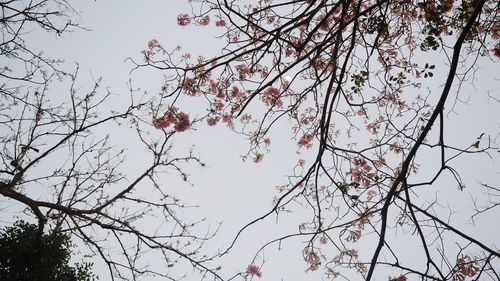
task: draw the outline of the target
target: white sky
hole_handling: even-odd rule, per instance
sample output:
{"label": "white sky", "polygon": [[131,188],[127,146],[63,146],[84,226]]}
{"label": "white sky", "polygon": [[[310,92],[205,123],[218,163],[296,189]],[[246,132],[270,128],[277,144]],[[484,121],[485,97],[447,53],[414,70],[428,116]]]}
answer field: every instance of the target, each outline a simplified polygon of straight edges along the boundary
{"label": "white sky", "polygon": [[[139,70],[130,74],[132,65],[124,60],[128,57],[141,60],[140,50],[144,50],[149,39],[157,38],[167,50],[181,44],[186,51],[207,56],[216,55],[218,47],[225,43],[214,38],[218,30],[196,27],[180,28],[176,23],[176,16],[189,10],[186,1],[151,0],[147,1],[102,0],[98,1],[78,1],[74,7],[80,14],[81,25],[91,28],[88,32],[78,30],[60,38],[54,37],[47,41],[47,34],[32,33],[28,38],[49,56],[66,59],[68,69],[77,61],[80,65],[80,82],[83,88],[90,77],[103,77],[103,85],[118,95],[128,94],[127,82],[131,79],[133,87],[155,94],[161,86],[162,74],[158,71]],[[308,151],[299,156],[294,141],[290,141],[287,126],[283,121],[275,135],[270,153],[259,166],[251,162],[242,162],[240,157],[248,148],[246,140],[223,127],[209,128],[201,126],[196,130],[181,135],[176,139],[175,150],[182,154],[194,145],[195,151],[206,164],[208,168],[201,169],[197,167],[190,170],[192,186],[184,184],[173,176],[168,177],[168,185],[180,198],[189,203],[199,204],[200,208],[187,216],[207,217],[214,225],[223,220],[219,234],[208,247],[221,248],[226,246],[239,228],[270,209],[276,185],[286,183],[286,177],[299,158],[307,158]],[[484,93],[489,90],[498,97],[498,66],[486,63],[487,67],[479,74],[486,82],[480,82],[475,90],[470,87],[464,88],[471,97],[470,105],[458,104],[456,108],[458,115],[449,113],[448,137],[456,144],[469,145],[483,132],[488,133],[499,132],[500,114],[495,109],[499,105],[486,98]],[[276,225],[274,219],[258,224],[243,234],[239,242],[228,257],[222,261],[223,271],[226,277],[239,271],[244,271],[258,249],[266,241],[297,230],[299,222],[308,221],[307,210],[280,217],[280,224]],[[321,272],[305,273],[307,266],[303,261],[301,251],[303,247],[302,240],[293,239],[283,243],[281,252],[275,251],[276,246],[272,246],[265,253],[265,262],[262,280],[321,280]],[[477,181],[486,179],[489,184],[499,184],[499,155],[493,155],[493,160],[482,156],[470,166],[471,158],[463,158],[457,165],[464,174],[464,180],[468,186],[474,186]],[[490,220],[481,221],[475,226],[469,225],[466,229],[490,246],[498,243],[499,223],[491,224],[497,211],[487,215]],[[375,280],[387,280],[388,275],[397,276],[401,271],[378,272]],[[361,243],[361,254],[368,258],[374,245]],[[102,265],[97,264],[95,268],[102,280],[107,280],[107,273]],[[129,158],[141,158],[141,150],[130,146]],[[463,193],[463,198],[456,198],[457,207],[468,200],[468,192],[476,192],[472,189]],[[411,258],[411,247],[420,247],[407,245],[405,254]],[[468,221],[451,221],[458,225],[467,224]],[[423,152],[418,157],[432,159]],[[120,131],[119,136],[124,136],[127,131]],[[409,244],[404,238],[400,245]],[[427,167],[422,167],[424,175]],[[120,137],[114,141],[122,141]]]}

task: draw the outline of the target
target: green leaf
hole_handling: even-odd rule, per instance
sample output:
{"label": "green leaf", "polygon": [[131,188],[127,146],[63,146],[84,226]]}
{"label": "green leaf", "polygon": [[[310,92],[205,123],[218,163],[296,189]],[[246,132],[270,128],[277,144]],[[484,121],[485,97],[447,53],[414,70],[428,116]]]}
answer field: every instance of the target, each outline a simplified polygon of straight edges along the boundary
{"label": "green leaf", "polygon": [[71,266],[69,263],[72,253],[73,246],[69,235],[65,233],[55,232],[48,234],[42,233],[40,236],[38,225],[27,223],[23,221],[17,221],[13,226],[0,229],[0,280],[5,281],[21,281],[44,280],[71,281],[89,281],[96,280],[96,276],[92,273],[92,266],[88,263],[77,263]]}
{"label": "green leaf", "polygon": [[480,141],[481,140],[478,140],[471,145],[477,149],[479,149]]}

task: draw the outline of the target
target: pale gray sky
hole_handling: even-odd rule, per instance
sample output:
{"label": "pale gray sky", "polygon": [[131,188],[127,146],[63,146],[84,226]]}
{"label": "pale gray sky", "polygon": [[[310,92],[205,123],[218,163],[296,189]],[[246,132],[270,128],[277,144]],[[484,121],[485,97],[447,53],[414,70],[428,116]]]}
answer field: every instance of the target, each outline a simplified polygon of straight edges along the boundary
{"label": "pale gray sky", "polygon": [[[128,95],[128,80],[132,81],[133,87],[154,94],[161,88],[162,72],[143,69],[130,73],[132,64],[124,60],[128,57],[140,60],[142,51],[149,40],[155,38],[169,50],[181,44],[185,51],[206,56],[216,55],[218,49],[225,42],[215,38],[218,32],[216,28],[187,27],[183,28],[176,25],[176,16],[190,9],[185,1],[150,0],[146,1],[121,0],[95,1],[79,1],[73,5],[80,14],[80,23],[92,31],[75,31],[60,38],[52,37],[49,41],[46,34],[32,33],[27,38],[48,55],[66,60],[66,67],[71,68],[74,61],[80,63],[80,82],[83,88],[90,76],[103,78],[103,85],[118,95]],[[276,193],[275,186],[288,183],[286,177],[299,159],[308,159],[315,150],[298,152],[294,141],[289,139],[290,133],[286,123],[282,121],[273,133],[271,151],[260,164],[241,161],[240,155],[247,151],[248,144],[246,140],[221,126],[210,128],[202,126],[178,136],[175,142],[175,152],[183,153],[193,147],[195,152],[208,166],[202,169],[197,167],[189,170],[193,186],[187,185],[173,175],[165,177],[166,186],[186,202],[200,205],[199,209],[186,212],[187,217],[207,217],[214,227],[219,221],[223,223],[218,235],[208,244],[208,249],[224,248],[243,225],[266,212],[272,207],[271,202]],[[469,145],[482,133],[490,134],[498,147],[500,140],[496,134],[500,131],[499,104],[486,96],[487,91],[499,98],[499,75],[498,66],[481,58],[476,88],[464,84],[460,97],[470,98],[469,104],[459,103],[454,108],[457,114],[451,112],[447,117],[447,134],[454,145]],[[300,223],[308,220],[309,210],[297,208],[293,213],[280,215],[278,223],[273,217],[252,227],[241,236],[235,248],[221,261],[223,277],[228,277],[244,269],[251,263],[257,250],[266,242],[285,234],[296,232]],[[262,280],[320,280],[324,277],[322,272],[305,272],[307,266],[302,258],[303,238],[294,238],[283,242],[280,252],[277,245],[271,246],[255,262],[259,265],[264,261]],[[497,153],[488,158],[483,155],[459,158],[455,167],[459,169],[468,188],[456,198],[451,198],[445,205],[460,208],[470,203],[469,193],[477,194],[477,182],[481,181],[498,186],[500,182],[500,158]],[[468,213],[460,213],[451,221],[456,225],[466,225],[467,232],[490,246],[498,245],[499,224],[495,223],[497,212],[493,211],[475,225],[467,221]],[[409,237],[401,235],[394,242],[401,250],[401,255],[408,260],[412,260],[412,248],[420,249],[415,235]],[[416,156],[422,160],[422,177],[436,166],[439,158],[428,153],[424,150]],[[423,196],[429,199],[457,187],[447,179]],[[358,248],[362,257],[369,258],[375,245],[373,238],[360,242]],[[142,150],[130,146],[128,156],[137,166],[144,160]],[[377,272],[375,280],[387,280],[387,276],[398,276],[402,271]],[[105,267],[97,261],[95,267],[102,280],[107,280]],[[122,130],[113,141],[120,142],[126,141],[126,131]],[[435,85],[442,85],[438,77],[445,77],[447,73],[438,73]],[[431,88],[430,95],[436,94]]]}

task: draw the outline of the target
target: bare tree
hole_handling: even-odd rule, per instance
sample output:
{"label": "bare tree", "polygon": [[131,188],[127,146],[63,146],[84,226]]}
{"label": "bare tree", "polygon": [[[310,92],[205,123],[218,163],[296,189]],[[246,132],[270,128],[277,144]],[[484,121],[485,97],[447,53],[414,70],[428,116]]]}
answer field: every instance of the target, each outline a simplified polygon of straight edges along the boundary
{"label": "bare tree", "polygon": [[[303,237],[308,242],[303,252],[308,271],[323,269],[328,278],[352,276],[357,271],[357,278],[372,280],[375,269],[394,270],[393,280],[464,280],[469,277],[478,280],[499,280],[498,259],[500,254],[495,245],[467,234],[464,226],[452,223],[452,214],[465,209],[464,205],[446,208],[465,188],[460,168],[455,167],[456,160],[478,154],[499,161],[494,131],[470,137],[467,146],[446,136],[446,108],[451,109],[460,99],[460,88],[474,79],[478,63],[497,61],[500,56],[500,28],[498,1],[481,0],[473,1],[272,1],[201,1],[191,1],[192,11],[177,16],[178,26],[188,29],[190,25],[218,27],[227,43],[218,56],[192,58],[177,49],[170,51],[157,40],[152,39],[144,53],[144,62],[135,61],[137,68],[152,67],[169,74],[164,89],[164,98],[171,101],[170,107],[194,96],[207,104],[205,119],[210,127],[223,121],[233,131],[247,136],[251,146],[244,158],[262,161],[271,142],[270,135],[280,119],[288,120],[299,150],[315,149],[311,162],[299,161],[289,178],[290,183],[279,187],[272,209],[243,227],[227,250],[231,249],[243,231],[261,220],[304,205],[313,211],[310,220],[302,224],[299,231],[269,242],[264,248],[292,237]],[[469,199],[478,207],[472,210],[476,220],[498,209],[499,188],[486,183],[474,186]],[[404,249],[394,246],[398,231],[418,245],[417,259],[403,260]],[[357,252],[356,242],[368,239],[373,246],[367,260]],[[261,275],[261,267],[251,263],[244,276]],[[168,127],[168,108],[165,116],[156,117],[157,128]],[[424,174],[419,173],[420,164],[432,167]],[[433,189],[447,190],[438,195]],[[451,184],[460,188],[444,188]],[[439,64],[437,57],[447,62]],[[416,159],[416,154],[428,156]],[[437,77],[445,83],[440,86]]]}
{"label": "bare tree", "polygon": [[[186,165],[204,164],[191,152],[184,156],[173,156],[171,149],[176,134],[188,128],[198,120],[189,120],[189,116],[179,114],[174,129],[151,133],[152,99],[134,91],[131,85],[128,102],[126,94],[121,96],[117,104],[115,95],[105,89],[100,89],[101,81],[83,82],[78,79],[78,65],[74,71],[63,71],[61,61],[47,57],[41,52],[36,52],[27,37],[29,31],[41,29],[50,34],[60,35],[67,31],[81,28],[73,20],[78,16],[68,2],[55,0],[1,2],[0,28],[2,33],[0,60],[4,66],[0,70],[0,141],[1,145],[0,190],[3,213],[14,215],[20,210],[39,221],[38,236],[59,232],[69,233],[77,244],[88,246],[82,253],[99,257],[107,266],[111,279],[135,280],[142,276],[155,275],[177,281],[190,271],[183,267],[173,273],[171,269],[178,263],[187,264],[203,274],[218,275],[204,264],[212,258],[203,255],[200,248],[215,230],[197,228],[201,221],[189,221],[178,212],[190,207],[170,193],[168,171],[176,172],[182,180],[187,181]],[[141,149],[145,159],[132,159],[126,155],[128,146]],[[117,142],[118,127],[128,139],[126,143]],[[150,257],[155,257],[156,263],[150,264]]]}

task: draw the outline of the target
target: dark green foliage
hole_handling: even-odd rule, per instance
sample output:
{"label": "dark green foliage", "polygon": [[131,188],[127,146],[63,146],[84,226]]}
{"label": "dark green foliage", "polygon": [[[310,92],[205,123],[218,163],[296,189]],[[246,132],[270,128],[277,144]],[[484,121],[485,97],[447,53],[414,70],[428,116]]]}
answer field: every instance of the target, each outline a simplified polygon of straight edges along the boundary
{"label": "dark green foliage", "polygon": [[420,46],[421,50],[424,51],[428,51],[431,49],[435,51],[436,50],[437,50],[440,45],[436,37],[435,37],[431,35],[427,36]]}
{"label": "dark green foliage", "polygon": [[0,236],[0,280],[5,281],[89,281],[96,280],[95,276],[91,271],[91,264],[87,263],[79,264],[78,263],[73,266],[68,265],[71,254],[72,246],[69,235],[62,233],[56,233],[49,235],[44,234],[38,240],[38,226],[21,221],[18,221],[11,227],[4,228]]}
{"label": "dark green foliage", "polygon": [[369,34],[382,33],[384,34],[387,33],[388,25],[386,21],[386,18],[382,15],[373,15],[366,18],[362,19],[367,31]]}

